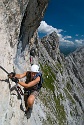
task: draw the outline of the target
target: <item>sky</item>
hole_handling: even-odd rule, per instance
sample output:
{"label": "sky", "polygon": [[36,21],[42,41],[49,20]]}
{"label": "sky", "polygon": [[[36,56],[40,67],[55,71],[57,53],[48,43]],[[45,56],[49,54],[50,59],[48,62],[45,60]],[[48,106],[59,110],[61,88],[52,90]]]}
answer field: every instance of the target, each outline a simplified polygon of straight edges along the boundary
{"label": "sky", "polygon": [[83,46],[84,44],[84,0],[50,0],[44,16],[43,20],[42,20],[40,25],[38,29],[38,33],[40,38],[53,32],[54,31],[56,31],[59,37],[59,40],[61,45],[74,46],[74,45],[79,46]]}

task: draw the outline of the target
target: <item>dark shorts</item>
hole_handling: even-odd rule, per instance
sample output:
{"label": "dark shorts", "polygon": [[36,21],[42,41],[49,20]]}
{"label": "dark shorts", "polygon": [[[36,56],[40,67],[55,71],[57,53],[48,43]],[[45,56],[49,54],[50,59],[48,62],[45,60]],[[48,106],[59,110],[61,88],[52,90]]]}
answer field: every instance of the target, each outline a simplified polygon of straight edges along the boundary
{"label": "dark shorts", "polygon": [[37,91],[33,91],[33,93],[32,91],[30,95],[34,95],[36,99],[37,95],[38,97],[39,92]]}

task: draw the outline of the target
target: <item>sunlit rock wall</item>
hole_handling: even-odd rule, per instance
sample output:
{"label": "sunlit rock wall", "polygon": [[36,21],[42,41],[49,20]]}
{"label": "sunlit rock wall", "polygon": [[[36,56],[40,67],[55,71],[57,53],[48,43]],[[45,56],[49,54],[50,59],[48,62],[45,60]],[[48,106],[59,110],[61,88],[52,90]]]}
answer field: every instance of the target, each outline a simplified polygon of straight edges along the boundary
{"label": "sunlit rock wall", "polygon": [[[45,11],[48,4],[48,0],[41,0],[43,1],[37,0],[1,0],[0,3],[0,65],[4,67],[8,72],[14,71],[14,69],[17,73],[21,73],[30,68],[30,50],[32,47],[32,46],[36,47],[34,43],[37,40],[33,39],[37,37],[35,36],[37,28],[40,24],[40,22],[42,19]],[[3,71],[0,68],[0,85],[1,83],[0,92],[0,125],[19,125],[24,124],[24,125],[28,124],[28,121],[24,115],[24,111],[21,111],[26,108],[24,108],[24,104],[23,97],[19,95],[18,94],[14,86],[16,84],[7,79],[7,74]],[[42,124],[42,122],[38,116],[34,117],[36,115],[34,114],[31,121],[33,121],[30,123],[34,125],[38,125],[37,124],[36,122],[38,118],[38,124]],[[46,117],[45,116],[42,112],[42,109],[41,112],[42,117]],[[38,100],[38,108],[40,104]],[[36,60],[37,64],[37,57],[34,61]]]}

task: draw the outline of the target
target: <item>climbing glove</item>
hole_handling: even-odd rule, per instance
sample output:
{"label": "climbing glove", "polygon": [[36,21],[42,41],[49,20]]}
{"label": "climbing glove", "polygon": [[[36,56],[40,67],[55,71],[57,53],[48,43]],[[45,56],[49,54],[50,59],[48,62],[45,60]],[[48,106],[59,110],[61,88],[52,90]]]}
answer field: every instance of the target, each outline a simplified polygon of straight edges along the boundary
{"label": "climbing glove", "polygon": [[10,78],[15,77],[16,73],[14,72],[12,72],[8,74],[9,79]]}
{"label": "climbing glove", "polygon": [[16,83],[20,82],[19,81],[18,78],[14,77],[10,79],[12,80],[12,81]]}

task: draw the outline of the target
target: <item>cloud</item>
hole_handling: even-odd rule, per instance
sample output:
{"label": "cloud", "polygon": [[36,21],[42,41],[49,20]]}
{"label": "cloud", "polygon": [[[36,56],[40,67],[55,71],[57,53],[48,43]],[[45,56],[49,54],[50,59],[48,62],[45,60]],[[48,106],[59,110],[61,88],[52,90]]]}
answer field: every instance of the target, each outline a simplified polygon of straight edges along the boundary
{"label": "cloud", "polygon": [[49,34],[55,31],[57,34],[63,31],[62,29],[58,29],[53,27],[52,26],[47,24],[45,21],[41,21],[41,23],[38,29],[38,32],[42,33]]}
{"label": "cloud", "polygon": [[84,44],[84,40],[80,39],[81,40],[78,40],[76,38],[75,43],[80,44]]}
{"label": "cloud", "polygon": [[62,34],[58,34],[59,38],[60,44],[73,45],[74,45],[73,41],[67,39],[71,39],[73,37],[69,36],[65,36],[65,38]]}
{"label": "cloud", "polygon": [[[60,46],[61,44],[64,45],[69,45],[70,46],[77,45],[81,44],[80,45],[84,44],[84,40],[81,39],[79,40],[76,39],[74,42],[71,40],[69,40],[73,37],[71,36],[66,35],[68,36],[64,36],[60,33],[63,32],[67,32],[62,30],[63,29],[59,29],[52,27],[52,26],[47,24],[45,21],[41,21],[41,23],[38,29],[38,32],[41,33],[46,34],[46,35],[50,34],[55,31],[59,37]],[[77,36],[78,36],[78,34],[74,35]]]}
{"label": "cloud", "polygon": [[68,39],[73,38],[71,36],[67,36],[63,37],[61,33],[63,30],[62,29],[58,29],[53,27],[52,26],[47,24],[45,21],[41,21],[41,23],[38,29],[38,32],[47,34],[47,35],[55,31],[59,37],[59,41],[63,43],[63,42],[69,44],[73,44],[73,42],[68,40],[65,39]]}
{"label": "cloud", "polygon": [[64,39],[69,39],[73,37],[70,36],[65,36]]}
{"label": "cloud", "polygon": [[[68,37],[71,38],[71,37],[67,36],[63,37],[61,34],[59,38],[60,44],[64,45],[62,44],[70,45],[74,45],[73,41],[67,40]],[[66,38],[66,39],[65,40],[65,38]]]}
{"label": "cloud", "polygon": [[77,33],[75,36],[79,36]]}

